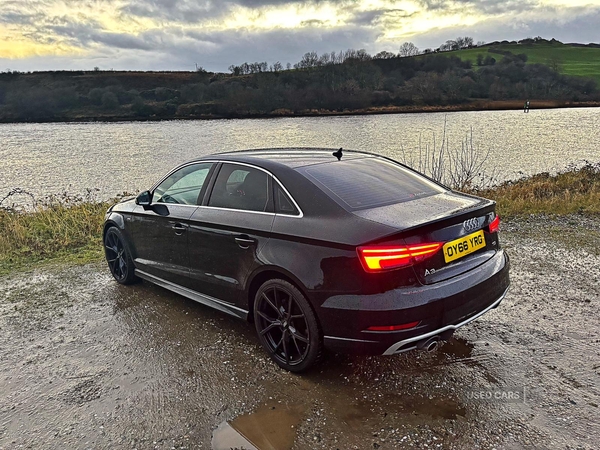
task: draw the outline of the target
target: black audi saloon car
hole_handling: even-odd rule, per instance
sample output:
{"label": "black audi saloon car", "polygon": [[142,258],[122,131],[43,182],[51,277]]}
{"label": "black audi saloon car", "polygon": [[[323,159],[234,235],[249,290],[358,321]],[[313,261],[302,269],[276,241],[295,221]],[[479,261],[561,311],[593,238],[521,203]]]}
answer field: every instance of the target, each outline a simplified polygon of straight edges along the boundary
{"label": "black audi saloon car", "polygon": [[433,350],[457,329],[499,305],[509,286],[509,258],[500,246],[498,235],[499,221],[493,201],[456,192],[389,158],[358,151],[286,148],[225,153],[204,157],[179,165],[147,191],[111,207],[106,214],[103,237],[106,257],[111,273],[118,282],[127,285],[141,278],[224,312],[254,323],[260,343],[279,366],[296,373],[305,370],[319,360],[323,350],[391,355],[415,349]]}

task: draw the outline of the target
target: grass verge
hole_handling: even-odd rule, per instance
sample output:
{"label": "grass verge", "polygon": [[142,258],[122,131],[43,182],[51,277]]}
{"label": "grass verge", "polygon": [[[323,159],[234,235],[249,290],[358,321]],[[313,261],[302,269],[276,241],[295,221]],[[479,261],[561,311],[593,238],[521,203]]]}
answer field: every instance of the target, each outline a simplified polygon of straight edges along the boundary
{"label": "grass verge", "polygon": [[[101,238],[104,213],[113,202],[74,201],[54,199],[30,212],[0,208],[0,275],[13,271],[49,263],[70,263],[81,264],[101,261],[104,255]],[[574,214],[596,216],[600,214],[600,164],[587,164],[580,168],[571,168],[555,175],[544,173],[516,181],[506,182],[496,187],[474,192],[478,195],[496,200],[498,204],[498,212],[506,219],[534,214],[546,214],[552,216],[564,216]]]}
{"label": "grass verge", "polygon": [[507,217],[534,214],[563,215],[575,214],[596,215],[600,214],[600,164],[587,163],[581,168],[570,168],[557,174],[542,173],[515,181],[506,182],[496,187],[475,192],[476,194],[496,201],[498,213]]}
{"label": "grass verge", "polygon": [[112,202],[73,201],[52,199],[33,211],[24,211],[0,208],[0,275],[11,271],[54,261],[64,263],[85,263],[102,260],[103,250],[101,241],[102,227],[105,212]]}

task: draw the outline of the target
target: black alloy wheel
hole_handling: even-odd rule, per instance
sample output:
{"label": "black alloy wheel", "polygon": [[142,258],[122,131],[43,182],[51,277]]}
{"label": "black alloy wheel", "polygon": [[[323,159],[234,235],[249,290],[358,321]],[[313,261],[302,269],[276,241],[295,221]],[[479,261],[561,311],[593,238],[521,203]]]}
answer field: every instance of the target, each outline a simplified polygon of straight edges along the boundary
{"label": "black alloy wheel", "polygon": [[134,264],[121,231],[115,227],[110,227],[107,231],[104,238],[105,256],[111,272],[116,281],[123,285],[131,284],[138,280],[134,272]]}
{"label": "black alloy wheel", "polygon": [[312,366],[320,359],[323,345],[320,329],[315,315],[309,303],[298,289],[287,281],[277,279],[268,281],[260,287],[256,295],[254,305],[254,322],[261,343],[275,362],[281,367],[292,372],[301,372]]}

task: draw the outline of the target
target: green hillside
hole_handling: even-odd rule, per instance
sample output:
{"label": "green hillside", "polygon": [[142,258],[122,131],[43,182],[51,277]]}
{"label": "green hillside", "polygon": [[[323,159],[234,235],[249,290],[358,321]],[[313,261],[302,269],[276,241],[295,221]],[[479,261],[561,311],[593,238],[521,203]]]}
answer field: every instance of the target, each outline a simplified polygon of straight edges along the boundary
{"label": "green hillside", "polygon": [[526,54],[528,58],[527,64],[539,63],[547,65],[566,75],[579,76],[592,78],[600,83],[600,46],[583,46],[579,44],[564,44],[557,41],[545,41],[541,42],[521,43],[510,43],[506,42],[495,44],[489,44],[481,47],[448,52],[448,54],[457,56],[464,60],[472,61],[474,67],[477,67],[477,58],[480,53],[484,59],[488,54],[499,61],[502,57],[502,52],[510,52],[515,55],[520,54]]}

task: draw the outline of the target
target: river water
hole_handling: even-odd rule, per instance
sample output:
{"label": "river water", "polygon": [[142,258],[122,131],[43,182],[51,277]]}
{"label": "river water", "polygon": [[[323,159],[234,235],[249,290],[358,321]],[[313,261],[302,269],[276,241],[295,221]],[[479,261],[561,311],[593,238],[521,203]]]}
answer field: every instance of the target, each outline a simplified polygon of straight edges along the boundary
{"label": "river water", "polygon": [[501,179],[511,179],[540,172],[561,170],[571,164],[600,161],[600,108],[533,110],[528,114],[517,111],[458,112],[302,118],[103,123],[0,124],[0,198],[15,187],[29,191],[39,198],[49,194],[85,194],[90,188],[96,198],[108,198],[124,192],[134,192],[146,189],[159,177],[175,165],[196,157],[218,152],[250,148],[283,147],[294,146],[344,148],[376,152],[401,160],[417,161],[419,152],[434,143],[439,147],[445,130],[449,148],[459,148],[471,131],[475,148],[482,154],[489,153],[485,169],[489,172],[495,170]]}

